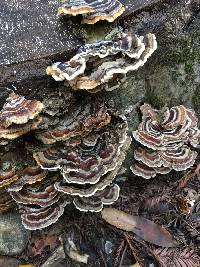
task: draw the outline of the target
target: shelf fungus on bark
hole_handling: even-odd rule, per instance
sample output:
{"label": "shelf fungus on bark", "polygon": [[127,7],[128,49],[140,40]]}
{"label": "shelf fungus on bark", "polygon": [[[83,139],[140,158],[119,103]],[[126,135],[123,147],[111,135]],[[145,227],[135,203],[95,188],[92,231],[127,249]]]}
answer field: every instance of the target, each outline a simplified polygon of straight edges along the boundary
{"label": "shelf fungus on bark", "polygon": [[6,170],[2,170],[1,168],[0,173],[0,187],[4,187],[14,182],[19,179],[19,177],[16,173],[14,169],[14,168],[11,167],[13,166],[9,166]]}
{"label": "shelf fungus on bark", "polygon": [[156,151],[145,148],[140,147],[134,151],[134,157],[137,162],[131,167],[132,172],[136,175],[142,176],[143,177],[147,179],[156,176],[156,174],[166,174],[170,172],[172,170],[178,171],[182,171],[187,169],[193,165],[195,161],[197,156],[197,152],[192,150],[188,147],[184,147],[178,148],[174,150],[158,150]]}
{"label": "shelf fungus on bark", "polygon": [[131,168],[132,172],[136,175],[141,176],[148,179],[148,178],[155,177],[157,173],[166,174],[172,170],[179,171],[185,170],[193,166],[197,156],[197,152],[191,149],[191,145],[195,147],[200,141],[200,130],[197,128],[198,120],[193,110],[188,109],[182,105],[166,109],[162,111],[155,110],[148,104],[141,105],[142,121],[137,130],[133,132],[133,136],[138,142],[144,146],[136,149],[134,153],[134,157],[136,161]]}
{"label": "shelf fungus on bark", "polygon": [[125,11],[125,7],[122,5],[120,1],[116,0],[93,0],[95,1],[87,0],[64,0],[64,1],[61,6],[58,10],[58,15],[69,15],[74,16],[81,15],[83,16],[82,23],[93,24],[94,24],[99,21],[104,20],[109,21],[107,22],[112,22],[121,15]]}
{"label": "shelf fungus on bark", "polygon": [[35,230],[45,228],[50,225],[54,223],[60,218],[64,211],[64,209],[70,202],[67,200],[61,197],[59,200],[50,206],[43,207],[37,206],[31,206],[33,207],[27,206],[20,206],[20,211],[21,215],[22,223],[26,229],[33,230]]}
{"label": "shelf fungus on bark", "polygon": [[[79,48],[76,55],[67,62],[57,62],[47,68],[46,73],[50,75],[57,81],[61,81],[65,80],[74,90],[87,90],[90,92],[95,92],[101,89],[102,85],[105,84],[111,83],[115,80],[125,76],[128,72],[133,71],[144,65],[147,60],[157,48],[156,38],[154,34],[150,33],[145,36],[141,36],[139,37],[129,31],[128,33],[121,33],[119,37],[115,37],[112,41],[103,41],[91,44],[87,44]],[[111,90],[108,86],[104,86],[105,90]]]}
{"label": "shelf fungus on bark", "polygon": [[50,177],[47,181],[43,181],[39,183],[32,185],[27,185],[23,187],[24,188],[17,192],[10,192],[10,194],[14,200],[18,205],[22,220],[23,225],[28,229],[32,230],[41,229],[46,227],[56,222],[63,213],[64,211],[64,207],[72,201],[68,198],[63,198],[63,194],[57,191],[54,186],[54,178]]}
{"label": "shelf fungus on bark", "polygon": [[110,123],[111,117],[108,112],[104,104],[99,102],[100,101],[95,101],[91,100],[91,103],[85,103],[85,106],[83,103],[79,103],[79,107],[73,106],[60,120],[58,124],[54,127],[50,127],[46,130],[42,131],[40,130],[36,135],[37,138],[45,144],[52,144],[59,141],[65,141],[69,140],[72,144],[72,138],[75,138],[74,141],[80,142],[79,140],[81,136],[85,136],[94,129],[100,128]]}
{"label": "shelf fungus on bark", "polygon": [[34,188],[26,186],[28,187],[24,188],[18,192],[10,192],[10,194],[14,200],[18,203],[26,205],[37,205],[41,207],[45,207],[50,206],[54,203],[57,202],[60,197],[60,193],[54,188],[53,184],[51,184],[47,186],[47,187],[39,189],[36,191],[34,191]]}
{"label": "shelf fungus on bark", "polygon": [[190,143],[193,147],[197,146],[200,140],[200,132],[197,126],[198,120],[193,111],[181,105],[170,109],[167,108],[165,112],[154,109],[148,104],[144,104],[141,108],[142,116],[142,121],[139,126],[137,130],[133,132],[133,137],[141,144],[154,150],[163,150],[174,149],[180,147],[185,143]]}
{"label": "shelf fungus on bark", "polygon": [[30,185],[41,181],[46,177],[48,172],[42,169],[38,166],[31,166],[33,167],[28,167],[23,169],[18,172],[17,173],[17,174],[19,178],[8,186],[7,186],[6,190],[10,192],[15,191],[20,191],[23,187],[25,185]]}
{"label": "shelf fungus on bark", "polygon": [[3,108],[0,112],[0,138],[10,140],[10,139],[14,139],[23,135],[32,130],[36,129],[41,122],[42,118],[37,115],[42,111],[43,107],[43,105],[40,101],[34,100],[27,100],[22,96],[13,93],[9,95],[10,96],[6,99],[6,103],[4,104]]}
{"label": "shelf fungus on bark", "polygon": [[[119,116],[112,115],[110,124],[105,125],[101,128],[95,128],[86,136],[81,138],[81,143],[76,146],[70,146],[64,142],[57,143],[43,151],[34,153],[33,156],[38,164],[42,169],[52,171],[59,170],[63,178],[55,182],[54,186],[57,191],[76,197],[76,203],[78,203],[78,199],[83,197],[88,198],[92,196],[99,195],[101,190],[103,190],[112,183],[125,157],[126,151],[130,144],[130,140],[127,136],[127,121]],[[89,208],[85,208],[87,211]],[[95,211],[92,208],[91,211]]]}
{"label": "shelf fungus on bark", "polygon": [[117,201],[119,197],[119,193],[120,189],[118,185],[114,184],[111,185],[106,187],[104,190],[100,190],[96,192],[93,196],[86,198],[88,197],[76,197],[73,201],[73,202],[77,209],[78,209],[81,211],[85,211],[98,212],[102,210],[104,205],[110,205],[116,201]]}

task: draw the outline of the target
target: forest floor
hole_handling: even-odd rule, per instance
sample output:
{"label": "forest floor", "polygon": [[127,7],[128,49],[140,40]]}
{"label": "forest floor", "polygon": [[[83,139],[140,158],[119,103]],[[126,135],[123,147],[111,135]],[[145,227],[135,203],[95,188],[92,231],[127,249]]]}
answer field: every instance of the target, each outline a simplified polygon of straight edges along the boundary
{"label": "forest floor", "polygon": [[[65,213],[57,223],[43,230],[37,231],[33,231],[25,251],[20,257],[20,262],[30,263],[37,267],[63,267],[68,266],[73,267],[77,266],[100,267],[126,267],[130,266],[139,267],[173,267],[199,267],[200,235],[200,194],[199,190],[200,172],[200,165],[196,164],[191,170],[179,174],[171,172],[170,175],[157,177],[150,180],[145,180],[141,178],[133,177],[128,178],[122,175],[118,176],[118,183],[121,188],[120,197],[113,207],[132,215],[139,215],[154,222],[166,228],[177,241],[177,246],[172,248],[159,247],[151,243],[147,242],[131,232],[123,231],[112,226],[104,221],[99,213],[83,213],[73,209],[66,209]],[[79,262],[84,260],[87,259],[87,264]]]}

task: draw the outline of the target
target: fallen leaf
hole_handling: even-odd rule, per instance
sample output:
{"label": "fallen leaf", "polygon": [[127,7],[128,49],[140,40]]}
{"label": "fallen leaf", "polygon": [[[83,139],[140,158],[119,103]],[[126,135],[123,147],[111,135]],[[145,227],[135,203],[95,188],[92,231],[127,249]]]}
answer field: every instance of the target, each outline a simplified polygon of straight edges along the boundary
{"label": "fallen leaf", "polygon": [[54,235],[48,235],[44,233],[40,233],[39,237],[37,234],[36,234],[32,236],[29,247],[28,248],[28,253],[27,251],[28,256],[34,257],[34,256],[38,255],[42,255],[45,249],[45,248],[49,247],[50,250],[54,250],[59,244],[58,236]]}
{"label": "fallen leaf", "polygon": [[184,248],[186,249],[178,248],[172,248],[158,249],[154,250],[154,252],[161,265],[161,266],[166,267],[199,267],[200,265],[200,258],[197,253],[195,253],[194,249],[189,247]]}
{"label": "fallen leaf", "polygon": [[172,247],[176,246],[176,243],[174,238],[173,237],[165,228],[158,225],[151,221],[140,216],[133,216],[122,211],[112,208],[104,208],[101,213],[104,220],[110,224],[120,229],[127,231],[131,231],[146,241],[150,242],[156,245],[164,247]]}
{"label": "fallen leaf", "polygon": [[135,264],[128,266],[131,267],[142,267],[138,264],[140,263],[135,263]]}
{"label": "fallen leaf", "polygon": [[34,267],[34,265],[30,264],[20,264],[19,267]]}

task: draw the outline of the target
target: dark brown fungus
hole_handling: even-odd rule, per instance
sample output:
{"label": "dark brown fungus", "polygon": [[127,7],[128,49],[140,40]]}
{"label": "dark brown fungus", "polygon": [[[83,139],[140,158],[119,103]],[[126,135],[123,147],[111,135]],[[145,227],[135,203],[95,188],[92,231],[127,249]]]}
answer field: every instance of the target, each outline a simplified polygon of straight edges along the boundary
{"label": "dark brown fungus", "polygon": [[71,199],[68,197],[63,198],[63,194],[57,191],[54,186],[54,183],[57,179],[56,175],[55,177],[47,177],[49,178],[38,183],[31,185],[25,185],[21,191],[15,192],[10,192],[10,194],[15,201],[18,205],[22,220],[23,225],[28,229],[32,230],[41,229],[46,227],[56,222],[63,213],[66,205],[71,203]]}
{"label": "dark brown fungus", "polygon": [[[118,36],[111,41],[103,41],[91,44],[87,44],[79,48],[76,55],[67,62],[57,62],[47,68],[47,74],[52,76],[57,81],[61,81],[65,80],[74,90],[81,89],[87,90],[90,92],[96,92],[97,88],[100,88],[102,84],[110,82],[117,77],[121,75],[125,75],[130,71],[136,70],[140,67],[144,65],[147,60],[157,48],[157,42],[154,34],[150,33],[144,37],[142,36],[139,37],[134,34],[129,32],[130,33],[122,33],[119,38]],[[104,88],[109,90],[109,86]]]}
{"label": "dark brown fungus", "polygon": [[[106,188],[110,186],[115,178],[120,167],[125,158],[126,152],[130,144],[130,139],[127,135],[127,123],[125,119],[119,116],[114,115],[110,115],[109,123],[103,123],[102,127],[92,127],[91,132],[87,135],[81,137],[81,143],[75,146],[69,146],[68,142],[60,142],[40,152],[33,153],[33,156],[39,166],[43,169],[51,171],[59,170],[62,175],[62,178],[55,182],[54,186],[56,190],[62,193],[73,196],[77,199],[74,202],[77,207],[79,198],[89,198],[93,196],[98,197],[98,210],[103,207],[103,203],[107,201],[108,204],[117,199],[118,186],[114,186],[114,190],[112,186],[107,190]],[[96,211],[91,206],[89,209],[89,203],[85,210]],[[105,198],[101,200],[101,193],[104,194]],[[94,121],[92,120],[88,120],[88,125]],[[91,200],[83,200],[86,202]]]}
{"label": "dark brown fungus", "polygon": [[37,206],[37,207],[22,206],[21,205],[20,210],[22,221],[22,223],[26,229],[33,230],[41,229],[46,227],[56,222],[60,217],[63,214],[65,206],[70,203],[69,201],[63,198],[60,198],[59,200],[50,206],[44,207]]}
{"label": "dark brown fungus", "polygon": [[118,198],[120,189],[118,185],[114,184],[112,184],[104,189],[104,190],[97,191],[92,197],[76,197],[73,201],[73,202],[77,209],[82,210],[80,211],[85,211],[98,212],[102,210],[104,205],[110,205],[115,202]]}
{"label": "dark brown fungus", "polygon": [[42,188],[36,191],[33,191],[31,187],[28,187],[24,188],[18,192],[10,192],[11,195],[16,202],[21,204],[28,205],[38,205],[41,207],[51,206],[53,203],[57,202],[60,196],[60,193],[54,189],[53,183],[45,188]]}
{"label": "dark brown fungus", "polygon": [[116,160],[117,165],[116,166],[114,170],[110,171],[101,177],[101,178],[97,183],[93,184],[82,184],[84,185],[77,184],[79,185],[67,183],[66,182],[65,180],[55,182],[55,188],[59,191],[73,196],[86,197],[90,197],[94,195],[97,191],[102,190],[103,190],[112,183],[116,176],[125,158],[128,147],[129,149],[130,143],[131,141],[129,137],[127,137],[124,143],[119,156]]}
{"label": "dark brown fungus", "polygon": [[23,96],[17,95],[13,92],[6,100],[6,102],[3,107],[3,108],[0,112],[0,138],[9,139],[14,139],[32,130],[36,129],[41,122],[42,119],[37,115],[41,112],[42,108],[43,110],[43,105],[40,101],[34,100],[26,100]]}
{"label": "dark brown fungus", "polygon": [[13,93],[9,95],[9,96],[6,100],[6,102],[3,107],[3,108],[0,113],[0,122],[1,126],[6,128],[12,124],[24,124],[28,122],[29,120],[33,119],[40,113],[43,108],[43,104],[39,101],[35,100],[27,100],[22,96]]}
{"label": "dark brown fungus", "polygon": [[108,112],[104,104],[97,101],[91,101],[91,103],[80,104],[78,108],[75,106],[70,109],[67,114],[64,115],[57,125],[53,127],[49,127],[47,130],[43,131],[40,130],[36,136],[40,140],[45,144],[52,144],[58,141],[65,141],[74,139],[76,141],[80,142],[78,138],[87,134],[96,128],[100,128],[110,123],[111,117]]}
{"label": "dark brown fungus", "polygon": [[81,14],[83,17],[82,23],[93,24],[101,20],[105,20],[109,22],[112,22],[122,14],[125,10],[124,6],[117,0],[96,0],[92,1],[88,0],[65,0],[62,4],[60,8],[58,10],[58,14],[61,15],[69,15],[76,16]]}
{"label": "dark brown fungus", "polygon": [[16,173],[14,169],[10,166],[9,167],[7,170],[2,170],[1,168],[0,173],[0,187],[4,187],[14,182],[19,179],[19,177]]}
{"label": "dark brown fungus", "polygon": [[134,155],[136,162],[131,168],[132,172],[137,175],[147,178],[155,177],[157,173],[164,174],[170,172],[171,170],[180,171],[186,170],[194,164],[198,153],[189,147],[189,144],[196,147],[200,139],[200,132],[197,126],[198,120],[195,114],[192,110],[188,109],[182,105],[166,109],[162,111],[154,110],[149,104],[145,104],[141,107],[142,117],[142,121],[137,130],[133,132],[133,137],[145,147],[140,147],[134,151]]}
{"label": "dark brown fungus", "polygon": [[45,151],[34,153],[34,157],[38,164],[41,168],[51,170],[55,170],[60,169],[63,176],[67,183],[86,184],[86,183],[93,184],[98,182],[101,176],[115,168],[117,164],[116,159],[119,157],[121,149],[126,139],[127,123],[119,120],[114,126],[112,124],[99,130],[100,131],[91,132],[87,137],[83,138],[81,144],[76,147],[65,147],[65,144],[61,143],[56,145],[56,147],[48,149]]}
{"label": "dark brown fungus", "polygon": [[188,142],[195,146],[199,143],[198,136],[200,132],[197,127],[198,120],[193,111],[181,105],[181,106],[174,107],[166,110],[163,114],[157,110],[153,109],[149,104],[145,104],[141,107],[142,117],[142,121],[139,126],[137,130],[133,132],[133,137],[140,143],[154,150],[161,150],[174,149],[180,147],[185,143]]}
{"label": "dark brown fungus", "polygon": [[46,177],[48,172],[42,169],[38,166],[34,166],[32,167],[28,167],[19,171],[18,170],[18,175],[19,179],[16,181],[12,183],[7,187],[7,191],[11,192],[12,191],[20,191],[23,187],[25,184],[30,185],[41,181]]}

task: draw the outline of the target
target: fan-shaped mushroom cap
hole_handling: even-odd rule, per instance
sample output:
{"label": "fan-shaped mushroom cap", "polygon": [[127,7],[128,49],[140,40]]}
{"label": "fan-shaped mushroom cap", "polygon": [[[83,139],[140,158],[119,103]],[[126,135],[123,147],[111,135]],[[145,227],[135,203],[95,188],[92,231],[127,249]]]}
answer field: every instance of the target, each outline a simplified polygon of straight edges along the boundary
{"label": "fan-shaped mushroom cap", "polygon": [[54,203],[57,202],[60,197],[60,193],[57,191],[55,189],[53,185],[54,184],[51,184],[45,188],[41,188],[40,190],[34,191],[33,191],[31,187],[28,187],[24,188],[18,192],[10,192],[11,195],[14,200],[18,203],[26,205],[37,205],[41,207],[45,207],[50,206]]}
{"label": "fan-shaped mushroom cap", "polygon": [[37,116],[40,113],[44,106],[43,105],[40,101],[34,100],[26,100],[23,96],[17,95],[13,92],[6,100],[6,102],[3,107],[3,108],[0,112],[0,138],[3,138],[8,140],[17,138],[23,135],[32,130],[36,129],[43,119]]}
{"label": "fan-shaped mushroom cap", "polygon": [[3,107],[3,108],[0,112],[0,121],[1,127],[7,128],[8,127],[12,124],[24,124],[33,119],[40,113],[44,106],[43,105],[40,101],[34,100],[27,100],[22,96],[13,93],[9,95],[9,96],[6,100],[6,102]]}
{"label": "fan-shaped mushroom cap", "polygon": [[65,206],[70,203],[69,202],[69,201],[65,199],[61,198],[59,200],[50,206],[44,207],[35,207],[21,206],[20,208],[22,223],[26,229],[33,230],[41,229],[46,227],[56,222],[60,217],[63,214]]}
{"label": "fan-shaped mushroom cap", "polygon": [[80,211],[85,211],[98,212],[102,210],[104,205],[110,205],[116,201],[118,200],[119,194],[120,189],[118,185],[114,184],[111,185],[107,187],[103,190],[98,191],[91,197],[85,198],[87,197],[76,197],[73,201],[73,202],[77,209],[82,210]]}
{"label": "fan-shaped mushroom cap", "polygon": [[62,5],[58,10],[58,14],[61,15],[70,15],[75,16],[80,14],[84,16],[83,17],[82,23],[93,24],[101,20],[107,20],[108,22],[112,22],[124,12],[125,10],[124,6],[117,0],[96,0],[92,1],[88,0],[65,0],[62,4]]}
{"label": "fan-shaped mushroom cap", "polygon": [[197,157],[197,152],[192,150],[188,145],[189,143],[195,147],[200,139],[199,130],[197,127],[198,120],[193,110],[188,109],[182,105],[161,111],[154,109],[148,104],[141,105],[142,117],[142,121],[137,130],[133,132],[133,137],[144,146],[148,147],[148,149],[140,147],[134,151],[134,157],[138,162],[134,163],[131,169],[134,174],[148,179],[156,176],[157,172],[162,174],[170,172],[171,170],[182,171],[192,167]]}
{"label": "fan-shaped mushroom cap", "polygon": [[18,175],[19,179],[11,184],[7,187],[7,191],[20,191],[23,187],[24,185],[28,184],[30,185],[43,180],[47,175],[47,171],[46,171],[42,169],[38,166],[34,166],[32,167],[28,167],[18,172]]}
{"label": "fan-shaped mushroom cap", "polygon": [[153,168],[146,165],[140,162],[135,162],[130,168],[134,175],[140,176],[146,179],[149,179],[154,177],[158,174],[165,174],[169,173],[172,169],[167,167],[163,167]]}
{"label": "fan-shaped mushroom cap", "polygon": [[73,196],[86,197],[90,197],[94,195],[97,191],[102,190],[103,190],[112,183],[116,176],[125,158],[126,154],[131,142],[131,138],[127,137],[122,147],[118,158],[116,158],[116,162],[117,164],[114,170],[108,172],[104,175],[101,178],[97,183],[88,185],[88,184],[81,185],[79,184],[71,184],[65,182],[67,181],[60,180],[62,181],[55,182],[55,188],[59,191]]}
{"label": "fan-shaped mushroom cap", "polygon": [[35,136],[45,144],[52,144],[58,141],[64,141],[69,140],[73,138],[77,138],[85,135],[92,131],[93,129],[97,129],[102,127],[110,123],[111,117],[106,109],[105,104],[98,101],[93,101],[92,99],[91,103],[85,103],[85,106],[82,102],[79,107],[75,107],[70,110],[59,122],[56,126],[48,128],[46,131],[41,131]]}
{"label": "fan-shaped mushroom cap", "polygon": [[186,147],[179,148],[175,150],[159,150],[155,151],[140,147],[134,151],[134,157],[139,163],[138,162],[134,163],[131,169],[134,174],[142,177],[147,178],[155,177],[157,173],[164,174],[168,173],[169,172],[173,169],[177,171],[182,171],[187,169],[192,166],[193,166],[197,156],[197,152],[196,151],[192,151],[190,148]]}
{"label": "fan-shaped mushroom cap", "polygon": [[50,148],[45,151],[34,153],[33,157],[34,157],[38,165],[42,167],[40,168],[52,170],[60,169],[65,180],[69,183],[84,184],[88,183],[93,184],[97,183],[101,177],[109,171],[114,170],[117,164],[116,160],[119,157],[121,148],[126,140],[127,134],[127,123],[124,121],[118,118],[118,121],[103,128],[98,131],[93,131],[86,137],[82,139],[82,143],[76,147],[64,147],[63,144],[58,145],[54,148]]}
{"label": "fan-shaped mushroom cap", "polygon": [[15,139],[33,130],[37,129],[41,122],[42,122],[42,118],[40,117],[38,117],[32,121],[29,122],[23,125],[14,125],[7,128],[1,127],[0,125],[0,138],[4,138],[10,140]]}
{"label": "fan-shaped mushroom cap", "polygon": [[47,68],[47,74],[52,76],[56,81],[67,80],[73,89],[83,89],[91,91],[91,92],[96,91],[96,87],[111,81],[115,76],[124,75],[128,72],[135,70],[144,65],[147,60],[157,48],[157,42],[154,34],[150,33],[143,37],[138,37],[134,34],[129,32],[130,33],[122,33],[121,37],[113,39],[112,41],[104,41],[85,45],[80,48],[75,56],[69,61],[64,63],[58,62]]}
{"label": "fan-shaped mushroom cap", "polygon": [[[137,130],[133,132],[134,138],[143,145],[148,147],[154,150],[166,150],[180,148],[184,143],[189,142],[194,145],[197,145],[199,132],[197,128],[197,124],[198,120],[193,111],[181,105],[181,106],[174,107],[165,111],[163,115],[164,119],[160,118],[160,115],[158,111],[154,109],[148,104],[144,104],[141,109],[143,116],[142,121]],[[195,133],[192,137],[192,135],[195,131]]]}
{"label": "fan-shaped mushroom cap", "polygon": [[19,179],[19,176],[16,174],[14,169],[10,166],[9,169],[5,170],[6,171],[0,170],[0,187],[4,187],[10,184]]}

